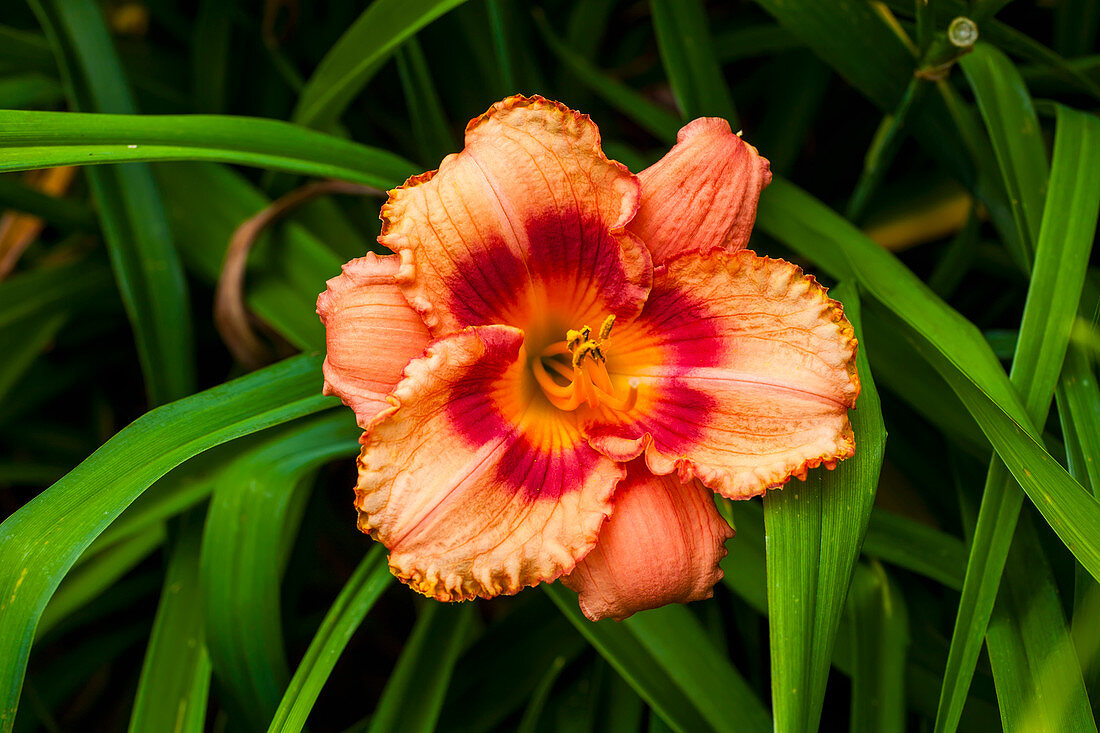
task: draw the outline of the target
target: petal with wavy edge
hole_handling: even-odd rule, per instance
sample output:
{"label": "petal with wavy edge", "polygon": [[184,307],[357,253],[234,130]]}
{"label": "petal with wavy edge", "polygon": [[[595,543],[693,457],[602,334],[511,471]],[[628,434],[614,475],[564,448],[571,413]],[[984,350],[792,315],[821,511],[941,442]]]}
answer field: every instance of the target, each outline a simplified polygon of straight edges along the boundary
{"label": "petal with wavy edge", "polygon": [[582,427],[594,447],[615,460],[630,460],[644,453],[649,468],[657,474],[677,473],[683,481],[695,477],[714,490],[734,499],[758,495],[820,464],[830,466],[854,453],[854,439],[847,414],[860,392],[855,360],[857,342],[840,304],[828,298],[825,289],[794,265],[745,250],[732,254],[716,249],[708,254],[690,253],[672,260],[655,273],[653,291],[640,318],[617,333],[605,350],[613,380],[620,385],[632,378],[638,385],[638,401],[629,413],[598,412],[585,415]]}
{"label": "petal with wavy edge", "polygon": [[637,314],[648,291],[652,266],[645,246],[623,228],[637,210],[638,180],[620,164],[608,160],[601,150],[598,130],[588,117],[542,97],[515,97],[502,100],[468,125],[464,150],[443,160],[438,171],[414,177],[392,192],[382,210],[383,228],[379,241],[401,255],[404,266],[398,278],[408,298],[436,336],[471,325],[507,324],[527,329],[548,311],[562,319],[561,329],[611,314],[629,319]]}
{"label": "petal with wavy edge", "polygon": [[698,118],[679,130],[677,144],[658,162],[638,174],[641,185],[641,202],[638,213],[627,228],[646,243],[656,264],[682,253],[695,250],[706,251],[720,246],[735,251],[746,247],[755,220],[758,200],[762,191],[771,181],[769,162],[753,147],[732,132],[728,122],[720,118]]}
{"label": "petal with wavy edge", "polygon": [[596,546],[562,582],[578,593],[581,610],[592,622],[609,617],[620,621],[636,612],[672,603],[683,603],[712,597],[714,585],[724,576],[718,564],[726,554],[725,543],[734,533],[717,511],[712,493],[696,481],[681,483],[674,475],[653,476],[640,460],[628,464],[627,476],[615,492],[613,514],[601,530]]}
{"label": "petal with wavy edge", "polygon": [[378,412],[389,405],[384,396],[400,381],[404,368],[412,358],[420,355],[431,339],[420,317],[405,299],[394,279],[400,265],[399,257],[391,256],[380,257],[372,253],[344,264],[342,274],[327,281],[327,290],[318,297],[317,311],[326,327],[327,354],[323,365],[324,393],[339,396],[343,402],[354,410],[359,425],[364,428]]}
{"label": "petal with wavy edge", "polygon": [[406,378],[391,392],[391,406],[377,417],[362,439],[356,500],[360,528],[388,546],[392,573],[419,592],[446,602],[511,593],[570,571],[595,543],[599,529],[611,509],[610,497],[625,469],[588,447],[570,417],[545,404],[529,381],[522,331],[506,326],[471,327],[436,341],[406,368]]}

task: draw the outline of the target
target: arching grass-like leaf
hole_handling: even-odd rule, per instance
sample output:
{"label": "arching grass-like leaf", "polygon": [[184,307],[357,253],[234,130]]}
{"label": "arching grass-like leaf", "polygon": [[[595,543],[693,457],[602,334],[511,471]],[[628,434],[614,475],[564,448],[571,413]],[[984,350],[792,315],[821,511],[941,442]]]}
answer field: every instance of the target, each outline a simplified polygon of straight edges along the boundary
{"label": "arching grass-like leaf", "polygon": [[[584,640],[550,600],[541,595],[517,598],[519,606],[489,626],[462,656],[456,667],[441,716],[455,733],[476,733],[498,727],[527,703],[557,658],[566,658],[567,664],[574,662],[588,646]],[[501,649],[520,648],[524,650],[522,655],[501,654]],[[530,629],[539,629],[538,634],[530,635]]]}
{"label": "arching grass-like leaf", "polygon": [[547,669],[531,697],[531,700],[523,715],[517,728],[517,733],[535,733],[552,689],[566,663],[566,658],[558,655]]}
{"label": "arching grass-like leaf", "polygon": [[1002,174],[1017,225],[1029,260],[1033,257],[1039,232],[1049,166],[1038,120],[1025,86],[1014,66],[999,50],[985,43],[978,43],[972,52],[962,57],[961,65],[971,83]]}
{"label": "arching grass-like leaf", "polygon": [[176,526],[161,596],[149,641],[128,729],[134,733],[161,731],[168,733],[200,733],[205,725],[211,668],[203,637],[204,612],[199,583],[199,553],[205,512],[200,508],[187,513]]}
{"label": "arching grass-like leaf", "polygon": [[955,590],[962,589],[967,553],[965,545],[958,539],[928,526],[883,510],[874,510],[864,539],[863,550],[866,554],[894,565],[921,574]]}
{"label": "arching grass-like leaf", "polygon": [[[886,439],[878,398],[864,348],[857,353],[861,392],[851,418],[857,446],[855,456],[838,464],[832,472],[821,468],[812,471],[806,481],[788,484],[782,491],[770,491],[764,497],[764,514],[767,537],[768,598],[773,710],[776,731],[804,731],[818,728],[837,630],[842,616],[848,587],[874,502]],[[854,287],[841,286],[829,293],[841,300],[860,340],[859,300]]]}
{"label": "arching grass-like leaf", "polygon": [[370,733],[386,733],[390,731],[407,731],[411,733],[429,733],[435,729],[454,666],[466,642],[476,610],[475,603],[447,604],[431,602],[424,606],[372,717],[369,728]]}
{"label": "arching grass-like leaf", "polygon": [[206,645],[227,706],[240,725],[260,730],[274,714],[289,677],[284,648],[279,599],[283,560],[292,546],[296,528],[292,507],[305,497],[306,484],[320,465],[336,456],[356,453],[359,433],[350,414],[342,410],[279,429],[227,465],[214,480],[214,488],[202,542],[201,581],[204,599]]}
{"label": "arching grass-like leaf", "polygon": [[[767,601],[767,581],[765,571],[765,541],[763,507],[756,501],[732,502],[737,534],[728,544],[730,553],[721,564],[725,572],[724,585],[745,601],[752,610],[766,617],[769,612]],[[905,670],[907,700],[910,707],[931,718],[935,713],[942,668],[946,657],[946,644],[926,635],[913,646],[921,653],[909,655]],[[853,659],[855,638],[861,631],[846,620],[840,625],[833,651],[832,665],[838,670],[852,677],[857,661]],[[997,722],[997,706],[983,698],[972,698],[965,718],[969,729],[986,729]],[[937,542],[910,528],[903,530],[915,538],[915,553],[926,552],[933,556],[943,553]],[[899,564],[920,573],[923,563],[908,560]],[[886,525],[906,527],[906,520],[899,520]],[[875,526],[877,512],[873,512],[870,528]],[[962,563],[960,559],[958,573],[961,581]],[[873,536],[869,527],[868,540]],[[869,549],[866,541],[863,549]]]}
{"label": "arching grass-like leaf", "polygon": [[[162,404],[192,393],[195,380],[191,320],[187,288],[164,214],[163,204],[150,171],[144,165],[122,168],[93,170],[87,176],[99,208],[100,218],[120,293],[132,325],[150,404]],[[78,110],[132,114],[135,109],[126,80],[98,6],[93,0],[32,0],[31,4],[45,28],[62,74],[70,104]],[[36,114],[9,110],[6,115]],[[0,123],[0,129],[10,129],[11,123]]]}
{"label": "arching grass-like leaf", "polygon": [[1096,725],[1084,685],[1081,667],[1068,631],[1056,583],[1029,514],[1020,517],[998,596],[986,633],[986,644],[995,681],[1003,725],[1006,730],[1055,730],[1096,731]]}
{"label": "arching grass-like leaf", "polygon": [[763,55],[791,50],[803,46],[802,42],[781,26],[770,23],[755,25],[737,26],[715,34],[712,39],[716,57],[722,65],[744,58],[750,58]]}
{"label": "arching grass-like leaf", "polygon": [[379,544],[371,549],[344,586],[323,620],[287,687],[269,728],[270,733],[297,733],[303,729],[312,707],[341,654],[365,616],[385,590],[390,587],[393,578],[388,567],[385,548]]}
{"label": "arching grass-like leaf", "polygon": [[[1092,365],[1080,346],[1071,343],[1066,354],[1066,358],[1056,394],[1057,406],[1067,453],[1067,462],[1070,473],[1100,498],[1100,391]],[[1089,605],[1089,595],[1100,598],[1100,586],[1083,568],[1077,567],[1075,575],[1073,613],[1074,628],[1089,628],[1091,616]],[[1093,700],[1100,694],[1100,656],[1079,644],[1078,654],[1083,670],[1086,688]],[[1080,634],[1075,634],[1075,638],[1080,639]]]}
{"label": "arching grass-like leaf", "polygon": [[[250,273],[246,291],[246,304],[261,318],[292,344],[301,349],[319,349],[324,347],[324,329],[315,313],[317,294],[323,291],[326,280],[340,273],[341,258],[298,223],[285,224],[279,239],[272,242],[261,238],[255,247],[253,261],[261,264]],[[227,167],[213,164],[161,165],[156,174],[171,202],[169,217],[177,233],[181,254],[187,264],[202,278],[212,283],[217,281],[228,242],[239,223],[269,205],[271,201],[247,179]]]}
{"label": "arching grass-like leaf", "polygon": [[0,352],[6,356],[0,366],[0,401],[4,400],[22,377],[32,367],[40,353],[46,348],[75,313],[87,316],[91,313],[102,316],[120,310],[114,294],[110,271],[100,263],[81,262],[68,266],[39,268],[0,282]]}
{"label": "arching grass-like leaf", "polygon": [[65,577],[43,612],[36,631],[36,638],[42,638],[70,615],[93,599],[99,596],[163,544],[166,538],[163,525],[149,527],[99,554],[94,558],[80,565]]}
{"label": "arching grass-like leaf", "polygon": [[743,679],[711,644],[702,628],[689,611],[681,606],[670,606],[637,614],[622,624],[609,620],[592,623],[581,614],[574,594],[555,583],[543,589],[578,630],[667,724],[680,731],[713,730],[767,731],[772,728],[769,716]]}
{"label": "arching grass-like leaf", "polygon": [[441,103],[438,92],[430,74],[425,55],[416,38],[412,38],[397,52],[397,65],[416,140],[421,151],[421,161],[430,168],[446,155],[458,149]]}
{"label": "arching grass-like leaf", "polygon": [[[801,41],[885,113],[893,113],[911,82],[917,61],[906,37],[889,11],[873,3],[846,3],[840,13],[836,7],[811,0],[756,0],[784,28]],[[974,191],[987,208],[1000,233],[1007,238],[1015,236],[1008,201],[1001,178],[994,169],[989,143],[983,136],[969,134],[970,110],[958,97],[950,85],[939,84],[912,113],[909,127],[923,148],[934,155],[945,168]],[[906,2],[906,8],[911,11],[913,4]]]}
{"label": "arching grass-like leaf", "polygon": [[854,633],[850,634],[852,669],[851,717],[850,730],[854,733],[900,733],[905,730],[905,665],[907,648],[909,644],[908,614],[903,595],[890,580],[881,566],[876,563],[869,568],[863,564],[856,568],[847,600],[846,612]]}
{"label": "arching grass-like leaf", "polygon": [[0,109],[50,109],[63,100],[62,89],[55,80],[41,74],[32,73],[0,79]]}
{"label": "arching grass-like leaf", "polygon": [[312,127],[326,127],[337,120],[346,108],[398,47],[421,28],[448,11],[461,4],[466,0],[374,0],[330,49],[307,82],[292,116],[295,122]]}
{"label": "arching grass-like leaf", "polygon": [[843,10],[810,0],[756,0],[792,36],[803,41],[853,85],[883,109],[892,111],[901,99],[906,80],[911,74],[914,60],[901,41],[888,27],[882,15],[870,4],[856,3],[846,5]]}
{"label": "arching grass-like leaf", "polygon": [[336,400],[319,395],[320,359],[312,355],[290,359],[248,376],[151,411],[114,436],[83,463],[0,524],[0,610],[4,615],[5,632],[0,638],[0,730],[9,731],[15,716],[34,632],[46,603],[82,551],[136,498],[157,479],[182,462],[218,444],[329,407]]}
{"label": "arching grass-like leaf", "polygon": [[726,118],[735,130],[739,125],[733,101],[712,47],[706,12],[700,0],[651,0],[650,4],[654,27],[663,64],[684,119],[688,120],[704,116],[714,116]]}
{"label": "arching grass-like leaf", "polygon": [[209,113],[219,113],[224,111],[227,81],[229,77],[229,58],[231,49],[233,13],[237,11],[235,0],[200,0],[192,39],[191,60],[191,85],[197,111]]}
{"label": "arching grass-like leaf", "polygon": [[567,70],[614,107],[630,117],[646,131],[667,142],[675,141],[681,122],[673,113],[652,103],[641,94],[621,83],[607,77],[587,59],[568,47],[553,32],[543,13],[535,12],[534,16],[536,25],[550,49],[563,64]]}
{"label": "arching grass-like leaf", "polygon": [[[1087,172],[1100,166],[1100,120],[1060,107],[1054,157],[1032,276],[1011,377],[1023,395],[1028,416],[1035,425],[1044,423],[1063,361],[1079,299],[1100,208],[1100,182]],[[945,675],[937,721],[937,730],[955,730],[993,606],[1023,498],[1004,468],[1010,455],[998,450],[999,458],[991,464],[979,513]],[[1065,498],[1079,505],[1083,522],[1100,527],[1100,518],[1090,514],[1095,497],[1080,489]],[[1027,490],[1023,477],[1013,472],[1017,481]],[[1043,512],[1058,533],[1057,521]],[[1024,216],[1020,226],[1028,225]]]}
{"label": "arching grass-like leaf", "polygon": [[94,213],[83,203],[70,198],[52,196],[20,183],[12,176],[0,176],[0,205],[36,216],[64,230],[76,230],[95,233],[98,229],[98,222]]}
{"label": "arching grass-like leaf", "polygon": [[403,180],[417,168],[399,156],[285,122],[255,118],[207,115],[146,115],[90,114],[0,110],[0,171],[23,170],[58,166],[151,161],[217,161],[345,180],[385,189]]}
{"label": "arching grass-like leaf", "polygon": [[0,25],[0,59],[14,65],[18,69],[28,71],[36,71],[56,76],[56,65],[49,45],[41,35],[5,25]]}

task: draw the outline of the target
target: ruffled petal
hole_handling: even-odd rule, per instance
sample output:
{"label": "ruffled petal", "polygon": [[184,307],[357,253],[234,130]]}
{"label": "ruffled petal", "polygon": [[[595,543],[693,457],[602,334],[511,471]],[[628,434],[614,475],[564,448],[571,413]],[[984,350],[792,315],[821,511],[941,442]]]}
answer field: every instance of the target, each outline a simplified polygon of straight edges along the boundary
{"label": "ruffled petal", "polygon": [[611,511],[610,496],[626,470],[588,446],[568,417],[538,399],[530,379],[522,332],[506,325],[469,328],[437,341],[407,367],[406,377],[390,394],[391,407],[379,415],[363,437],[356,493],[360,527],[390,549],[390,568],[396,576],[422,594],[447,602],[512,593],[570,571],[595,543],[600,526]]}
{"label": "ruffled petal", "polygon": [[714,585],[724,576],[718,564],[726,554],[725,543],[734,533],[717,511],[711,492],[697,482],[680,483],[675,476],[653,476],[639,460],[629,463],[627,477],[615,492],[613,514],[601,530],[596,546],[562,582],[578,593],[582,612],[593,622],[608,617],[621,620],[636,612],[672,603],[683,603],[712,597]]}
{"label": "ruffled petal", "polygon": [[544,98],[515,96],[498,103],[467,127],[464,151],[444,158],[438,171],[411,178],[393,192],[382,210],[383,228],[379,242],[401,254],[404,265],[398,278],[408,298],[437,337],[471,325],[505,324],[527,329],[548,310],[567,321],[591,319],[611,313],[629,319],[639,312],[651,279],[651,262],[645,246],[623,228],[637,210],[638,180],[621,164],[607,160],[601,149],[598,130],[588,117]]}
{"label": "ruffled petal", "polygon": [[733,251],[746,247],[755,220],[758,200],[762,191],[771,181],[769,162],[758,154],[757,150],[732,132],[728,122],[720,118],[698,118],[679,130],[677,143],[662,159],[639,174],[641,185],[641,206],[628,228],[646,243],[656,264],[684,252],[725,247]]}
{"label": "ruffled petal", "polygon": [[372,253],[344,264],[342,274],[328,281],[327,290],[318,297],[317,311],[326,327],[327,354],[323,365],[324,393],[336,395],[355,412],[358,424],[364,428],[380,410],[390,405],[384,397],[402,378],[403,369],[411,359],[422,354],[430,339],[427,329],[420,317],[405,299],[394,279],[401,263],[396,256],[380,257]]}
{"label": "ruffled petal", "polygon": [[672,260],[655,274],[653,292],[641,317],[618,333],[607,350],[609,371],[619,383],[632,379],[638,386],[637,403],[629,413],[590,413],[582,426],[594,447],[616,460],[629,460],[643,453],[650,469],[657,474],[677,473],[684,482],[693,477],[730,498],[747,498],[783,484],[793,476],[805,477],[806,469],[850,457],[856,446],[846,411],[854,405],[860,387],[855,365],[857,342],[840,304],[828,298],[825,289],[791,263],[758,256],[747,250],[732,254],[717,249],[707,254],[691,253]]}

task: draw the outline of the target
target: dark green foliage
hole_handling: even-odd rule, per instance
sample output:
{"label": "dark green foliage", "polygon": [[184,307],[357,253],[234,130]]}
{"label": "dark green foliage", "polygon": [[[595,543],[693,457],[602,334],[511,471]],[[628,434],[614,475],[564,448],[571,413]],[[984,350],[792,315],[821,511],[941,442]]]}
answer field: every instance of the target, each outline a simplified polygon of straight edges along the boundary
{"label": "dark green foliage", "polygon": [[[754,731],[1094,730],[1100,687],[1100,287],[1094,248],[1100,193],[1098,3],[935,0],[758,0],[739,4],[700,0],[398,0],[246,3],[211,0],[32,0],[4,5],[0,41],[0,210],[39,217],[43,226],[0,283],[0,730],[255,731]],[[686,120],[722,115],[773,163],[751,247],[796,262],[831,287],[859,333],[862,395],[852,417],[858,448],[855,458],[754,501],[718,504],[736,529],[714,599],[591,624],[559,583],[508,598],[449,606],[423,599],[392,580],[383,549],[356,532],[351,489],[360,431],[348,411],[320,393],[324,332],[314,312],[316,296],[345,260],[376,249],[378,196],[327,196],[292,211],[253,242],[243,297],[276,361],[247,375],[221,341],[210,304],[236,227],[309,179],[332,178],[386,191],[459,147],[465,122],[508,93],[541,93],[593,116],[608,154],[637,171],[663,155]],[[23,171],[80,165],[68,191],[43,194]],[[978,23],[977,43],[952,45],[947,26],[966,12]]]}

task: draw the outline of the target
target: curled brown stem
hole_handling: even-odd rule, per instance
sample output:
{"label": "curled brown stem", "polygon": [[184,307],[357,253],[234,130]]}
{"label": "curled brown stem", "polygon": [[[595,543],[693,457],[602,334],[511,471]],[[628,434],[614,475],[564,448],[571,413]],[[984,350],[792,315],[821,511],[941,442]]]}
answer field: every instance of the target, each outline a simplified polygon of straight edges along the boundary
{"label": "curled brown stem", "polygon": [[267,227],[281,219],[306,202],[323,195],[338,194],[373,196],[384,196],[382,192],[372,187],[335,180],[324,180],[309,183],[281,197],[238,226],[231,238],[216,289],[214,311],[214,322],[219,333],[236,360],[251,371],[275,360],[275,350],[259,336],[253,324],[255,317],[249,313],[244,300],[244,282],[248,254],[254,242]]}

